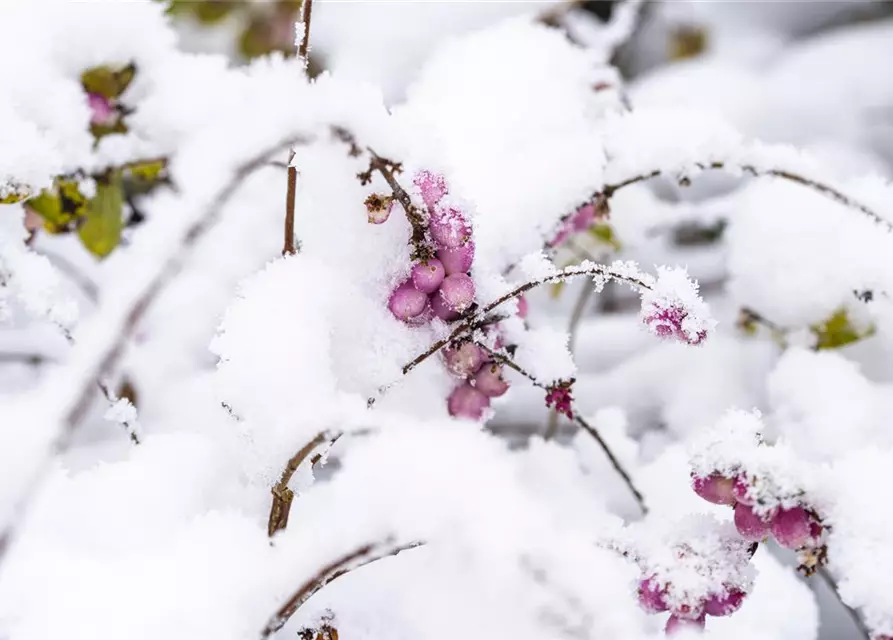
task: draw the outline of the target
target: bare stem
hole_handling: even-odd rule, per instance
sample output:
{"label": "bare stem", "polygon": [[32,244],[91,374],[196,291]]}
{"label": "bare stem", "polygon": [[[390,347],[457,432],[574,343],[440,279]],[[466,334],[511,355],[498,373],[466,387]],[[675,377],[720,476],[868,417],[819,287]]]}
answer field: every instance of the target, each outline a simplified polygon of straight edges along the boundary
{"label": "bare stem", "polygon": [[[294,498],[294,492],[287,486],[291,479],[302,463],[319,447],[328,441],[330,447],[341,437],[342,432],[321,431],[298,451],[288,462],[282,473],[278,482],[270,489],[273,497],[268,523],[268,536],[272,537],[275,533],[287,527],[290,508]],[[318,456],[312,462],[314,463],[319,460]]]}
{"label": "bare stem", "polygon": [[378,542],[366,544],[344,555],[323,567],[312,577],[300,586],[270,619],[260,635],[261,640],[268,638],[282,628],[301,606],[320,590],[336,579],[352,571],[387,557],[396,555],[404,551],[424,545],[424,542],[415,542],[399,545],[394,544],[391,539]]}
{"label": "bare stem", "polygon": [[310,40],[310,32],[312,8],[312,0],[302,0],[302,10],[301,23],[303,28],[303,32],[301,42],[298,48],[298,55],[304,65],[305,73],[309,73],[309,57],[308,59]]}
{"label": "bare stem", "polygon": [[294,220],[295,216],[297,177],[297,170],[291,163],[294,158],[294,151],[291,151],[289,159],[289,164],[287,170],[287,180],[286,207],[284,227],[284,244],[282,254],[283,256],[296,255]]}
{"label": "bare stem", "polygon": [[[643,495],[636,487],[630,475],[616,457],[597,429],[582,418],[572,402],[571,409],[572,419],[591,436],[595,439],[606,455],[614,469],[623,480],[634,497],[643,514],[647,514],[648,510]],[[504,353],[495,351],[481,342],[475,342],[478,346],[488,352],[494,360],[512,369],[530,381],[533,385],[546,391],[550,389],[549,385],[544,384]]]}

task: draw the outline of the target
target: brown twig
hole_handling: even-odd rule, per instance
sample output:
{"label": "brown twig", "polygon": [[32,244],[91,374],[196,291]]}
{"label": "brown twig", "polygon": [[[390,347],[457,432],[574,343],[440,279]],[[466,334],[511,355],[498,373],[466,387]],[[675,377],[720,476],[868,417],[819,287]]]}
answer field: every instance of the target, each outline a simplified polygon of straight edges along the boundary
{"label": "brown twig", "polygon": [[[648,510],[643,495],[636,487],[630,475],[616,457],[597,429],[580,416],[572,401],[571,406],[572,419],[591,436],[595,439],[602,449],[614,469],[623,480],[634,497],[643,514],[647,514]],[[535,386],[546,391],[550,391],[550,386],[542,382],[519,365],[506,354],[494,350],[480,342],[475,342],[478,346],[488,352],[495,361],[509,367],[527,379]]]}
{"label": "brown twig", "polygon": [[435,250],[432,243],[428,237],[426,217],[419,208],[414,205],[408,192],[399,184],[394,175],[402,170],[402,165],[382,157],[370,148],[366,148],[371,155],[370,166],[370,171],[360,175],[361,182],[365,182],[371,179],[371,170],[375,170],[385,179],[392,191],[394,196],[403,208],[407,219],[411,225],[412,231],[410,242],[413,248],[412,259],[424,262],[434,257]]}
{"label": "brown twig", "polygon": [[424,542],[414,542],[396,546],[390,538],[380,542],[366,544],[346,554],[321,568],[316,574],[300,586],[295,592],[277,611],[270,619],[260,635],[261,640],[268,638],[281,629],[303,604],[311,598],[317,592],[336,579],[354,570],[390,556],[394,556],[404,551],[422,546]]}
{"label": "brown twig", "polygon": [[302,39],[298,48],[298,55],[304,65],[305,73],[309,73],[309,61],[310,37],[310,32],[312,8],[312,0],[302,0],[302,8],[301,22],[303,29]]}
{"label": "brown twig", "polygon": [[292,149],[289,158],[289,163],[287,169],[287,179],[286,208],[284,226],[284,244],[282,254],[283,256],[294,255],[297,253],[295,242],[295,231],[294,226],[297,179],[297,172],[296,167],[292,165],[295,153]]}
{"label": "brown twig", "polygon": [[[273,496],[268,522],[268,536],[272,537],[275,533],[287,527],[290,508],[294,498],[294,492],[287,486],[293,475],[308,456],[320,446],[327,442],[331,446],[341,437],[342,432],[333,433],[328,431],[321,431],[298,451],[288,462],[282,473],[278,482],[272,487],[271,492]],[[320,458],[316,458],[313,462],[314,463]]]}
{"label": "brown twig", "polygon": [[[95,320],[109,322],[110,340],[97,349],[95,344],[75,346],[68,367],[81,372],[79,384],[75,388],[66,391],[66,398],[59,403],[58,431],[50,438],[47,454],[53,449],[60,450],[66,448],[68,439],[85,417],[90,407],[97,381],[118,363],[139,323],[150,307],[181,271],[199,240],[219,222],[224,206],[249,176],[266,165],[272,155],[288,149],[305,138],[301,136],[294,136],[280,142],[263,151],[237,168],[231,181],[217,193],[197,221],[188,227],[172,252],[161,262],[157,271],[134,299],[127,312],[119,319],[115,317]],[[5,544],[0,545],[0,562],[4,558],[3,550],[8,548],[13,530],[11,523],[0,535]],[[36,488],[35,481],[18,505],[21,511]],[[41,466],[47,467],[48,456]]]}
{"label": "brown twig", "polygon": [[[122,425],[127,433],[129,438],[134,445],[140,445],[141,441],[137,432],[133,425],[127,422],[123,422]],[[111,391],[106,384],[102,382],[98,382],[98,387],[110,405],[114,403],[119,399]]]}

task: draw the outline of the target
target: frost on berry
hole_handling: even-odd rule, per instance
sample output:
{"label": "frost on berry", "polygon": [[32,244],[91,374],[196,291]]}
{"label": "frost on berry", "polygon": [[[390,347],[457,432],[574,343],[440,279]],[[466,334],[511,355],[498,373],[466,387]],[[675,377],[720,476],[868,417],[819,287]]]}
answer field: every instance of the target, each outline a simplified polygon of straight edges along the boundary
{"label": "frost on berry", "polygon": [[494,363],[488,363],[479,369],[474,378],[474,387],[490,398],[502,396],[508,390],[509,385],[503,378],[502,366]]}
{"label": "frost on berry", "polygon": [[734,517],[734,522],[737,529],[741,536],[746,540],[754,542],[762,540],[768,536],[770,528],[768,523],[760,514],[756,513],[751,506],[740,503],[735,506]]}
{"label": "frost on berry", "polygon": [[437,258],[441,261],[447,275],[459,273],[467,273],[471,268],[473,262],[475,251],[475,246],[474,242],[470,241],[463,245],[458,247],[443,247],[438,250],[436,254]]}
{"label": "frost on berry", "polygon": [[391,295],[388,303],[388,307],[395,317],[401,320],[406,321],[419,315],[424,311],[428,303],[428,296],[414,287],[411,281],[406,281],[401,284],[395,289]]}
{"label": "frost on berry", "polygon": [[411,273],[412,282],[416,289],[426,294],[432,293],[438,289],[443,281],[445,276],[444,267],[440,260],[433,258],[423,262],[420,262],[413,266]]}
{"label": "frost on berry", "polygon": [[733,491],[735,480],[732,478],[728,478],[718,473],[714,473],[707,476],[699,476],[693,475],[692,480],[692,486],[695,492],[703,499],[714,504],[725,505],[734,505],[736,500]]}
{"label": "frost on berry", "polygon": [[426,170],[421,170],[414,175],[413,182],[419,191],[425,204],[429,209],[435,207],[448,191],[445,179],[442,175]]}
{"label": "frost on berry", "polygon": [[439,289],[439,296],[447,308],[455,312],[460,313],[464,311],[473,303],[475,295],[475,285],[471,278],[466,274],[460,273],[450,275],[443,279]]}
{"label": "frost on berry", "polygon": [[573,402],[572,391],[572,381],[560,382],[548,388],[545,399],[545,403],[547,407],[554,407],[556,411],[563,414],[570,419],[573,419],[572,402]]}
{"label": "frost on berry", "polygon": [[659,267],[658,276],[650,289],[643,289],[641,295],[641,320],[659,338],[672,338],[691,345],[701,344],[715,325],[705,302],[699,297],[697,284],[690,280],[684,270]]}
{"label": "frost on berry", "polygon": [[744,591],[734,589],[722,594],[714,594],[707,599],[704,606],[704,612],[708,615],[718,617],[727,616],[732,614],[740,608],[746,596]]}
{"label": "frost on berry", "polygon": [[479,420],[483,417],[485,410],[490,406],[490,401],[488,397],[467,383],[455,388],[448,398],[448,411],[451,416],[473,420]]}
{"label": "frost on berry", "polygon": [[637,592],[640,605],[644,610],[650,613],[660,613],[668,610],[668,606],[665,599],[665,590],[658,582],[651,578],[640,581]]}
{"label": "frost on berry", "polygon": [[773,518],[771,524],[771,531],[780,546],[790,549],[798,549],[809,541],[811,537],[811,518],[807,511],[801,507],[795,507],[790,509],[780,509]]}
{"label": "frost on berry", "polygon": [[448,371],[454,375],[461,378],[467,378],[475,374],[480,368],[484,361],[484,352],[480,347],[471,342],[465,342],[457,347],[450,347],[443,350],[443,355]]}
{"label": "frost on berry", "polygon": [[471,230],[463,213],[454,207],[437,207],[431,214],[429,222],[429,229],[431,236],[440,247],[453,248],[461,247],[471,239]]}

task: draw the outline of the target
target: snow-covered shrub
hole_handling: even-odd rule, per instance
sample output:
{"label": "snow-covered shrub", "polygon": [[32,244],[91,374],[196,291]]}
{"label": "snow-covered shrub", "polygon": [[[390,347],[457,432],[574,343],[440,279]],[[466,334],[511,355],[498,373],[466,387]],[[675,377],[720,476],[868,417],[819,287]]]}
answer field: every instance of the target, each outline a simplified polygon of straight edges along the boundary
{"label": "snow-covered shrub", "polygon": [[[884,473],[890,457],[889,354],[893,281],[893,187],[883,177],[854,175],[810,152],[754,139],[713,112],[634,101],[608,60],[636,24],[639,1],[621,5],[606,26],[570,5],[542,7],[442,41],[406,82],[405,100],[387,104],[379,88],[336,71],[309,78],[307,56],[269,55],[243,67],[179,49],[164,4],[40,3],[8,9],[0,42],[0,68],[7,79],[0,105],[0,259],[4,344],[25,344],[0,400],[0,637],[27,640],[53,637],[130,638],[373,637],[651,638],[693,632],[724,638],[815,639],[818,611],[809,591],[778,563],[795,550],[802,573],[828,579],[867,635],[893,636],[893,609],[883,577],[893,568]],[[237,11],[282,11],[290,25],[300,9],[297,52],[309,50],[311,5],[220,3],[218,18]],[[515,448],[497,432],[508,422],[536,421],[556,416],[546,435]],[[548,319],[574,289],[581,293],[567,330]],[[592,294],[625,309],[586,317]],[[576,429],[570,443],[553,438],[559,416]],[[698,252],[679,229],[696,228]]]}

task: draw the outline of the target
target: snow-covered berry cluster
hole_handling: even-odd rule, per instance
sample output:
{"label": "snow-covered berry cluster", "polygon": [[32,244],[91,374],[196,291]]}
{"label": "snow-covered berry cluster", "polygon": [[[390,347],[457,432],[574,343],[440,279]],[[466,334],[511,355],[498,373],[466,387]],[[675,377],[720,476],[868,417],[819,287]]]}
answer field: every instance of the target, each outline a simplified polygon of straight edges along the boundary
{"label": "snow-covered berry cluster", "polygon": [[770,536],[774,537],[780,546],[793,550],[820,545],[823,528],[816,515],[807,505],[797,504],[788,507],[776,506],[767,506],[754,489],[757,481],[743,473],[730,478],[717,472],[707,476],[692,476],[692,487],[700,497],[714,504],[734,506],[734,523],[741,536],[747,540],[755,542],[764,540]]}
{"label": "snow-covered berry cluster", "polygon": [[443,353],[445,363],[450,373],[463,381],[452,392],[448,399],[448,409],[451,416],[479,420],[490,405],[491,398],[502,396],[509,389],[509,384],[503,379],[503,366],[488,358],[485,350],[468,340],[457,346],[445,349]]}
{"label": "snow-covered berry cluster", "polygon": [[[475,248],[471,228],[464,213],[456,207],[442,202],[448,191],[445,179],[442,175],[423,170],[416,174],[413,181],[420,192],[428,212],[428,232],[436,247],[436,257],[414,263],[408,279],[400,283],[391,294],[388,305],[395,317],[406,322],[425,323],[436,317],[448,322],[458,318],[474,304],[476,290],[474,282],[469,274],[474,257]],[[382,205],[388,212],[393,205],[392,201]],[[372,213],[367,199],[367,209]]]}
{"label": "snow-covered berry cluster", "polygon": [[749,565],[756,546],[740,538],[730,524],[720,522],[712,517],[690,516],[679,521],[656,523],[656,528],[642,524],[644,539],[630,548],[621,548],[625,555],[634,559],[642,572],[636,589],[639,605],[650,614],[670,613],[665,628],[668,635],[687,629],[704,629],[707,616],[719,617],[731,615],[741,607],[751,587],[753,570]]}
{"label": "snow-covered berry cluster", "polygon": [[642,295],[641,317],[642,321],[652,333],[661,338],[678,340],[691,345],[701,345],[715,325],[705,302],[699,297],[697,284],[689,279],[684,270],[659,267],[658,276],[652,288],[643,290]]}

